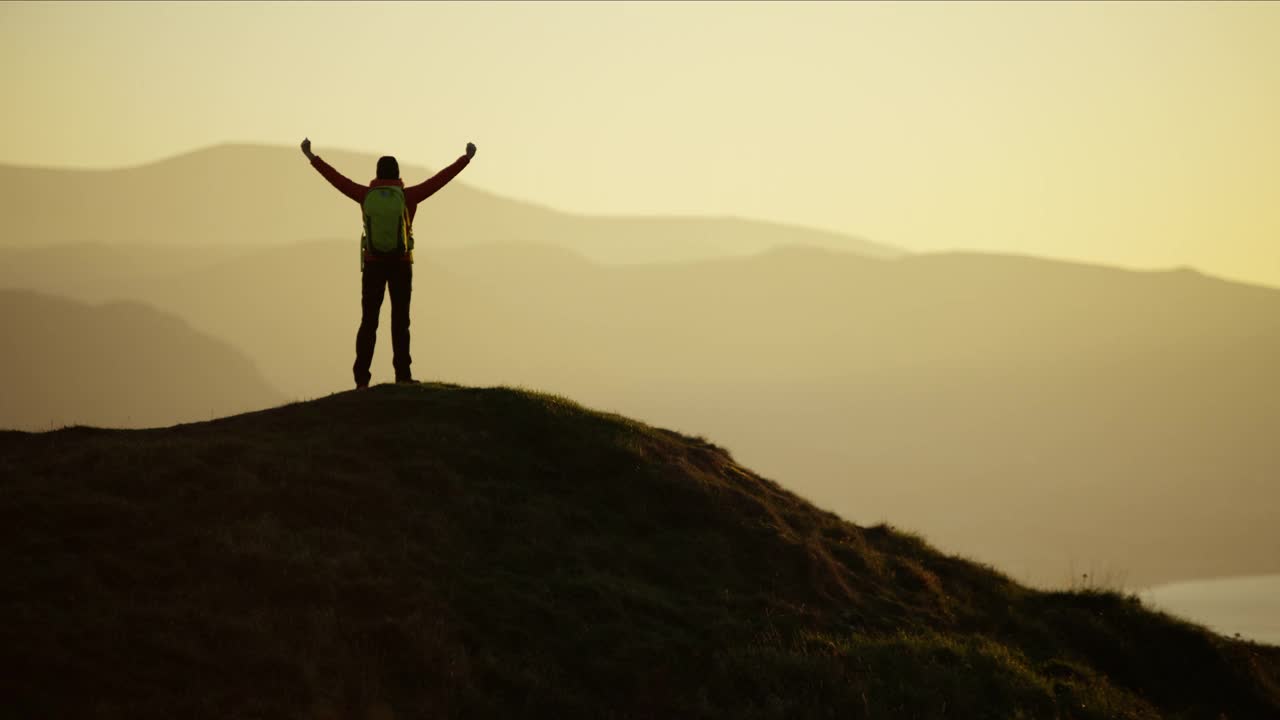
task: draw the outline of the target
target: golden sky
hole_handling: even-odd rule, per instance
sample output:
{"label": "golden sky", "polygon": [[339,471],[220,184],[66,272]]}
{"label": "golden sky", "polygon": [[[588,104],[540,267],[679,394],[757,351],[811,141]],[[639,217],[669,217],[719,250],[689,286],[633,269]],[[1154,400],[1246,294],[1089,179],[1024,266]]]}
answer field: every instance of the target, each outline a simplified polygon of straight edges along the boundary
{"label": "golden sky", "polygon": [[1219,276],[1280,285],[1280,3],[901,3],[388,3],[0,3],[0,163],[93,167],[139,164],[223,141],[289,145],[309,135],[320,153],[335,147],[398,155],[404,164],[444,165],[473,140],[481,150],[463,181],[495,192],[582,213],[739,215],[839,230],[913,250],[981,249],[1158,269],[1186,264]]}

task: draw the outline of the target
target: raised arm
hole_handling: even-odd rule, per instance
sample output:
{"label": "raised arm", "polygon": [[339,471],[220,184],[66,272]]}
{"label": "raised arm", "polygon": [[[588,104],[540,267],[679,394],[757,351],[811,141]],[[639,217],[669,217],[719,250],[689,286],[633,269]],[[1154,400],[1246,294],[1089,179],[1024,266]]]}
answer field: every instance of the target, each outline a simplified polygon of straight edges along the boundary
{"label": "raised arm", "polygon": [[429,197],[443,187],[465,168],[475,154],[476,148],[473,143],[468,143],[465,154],[424,182],[405,189],[405,201],[410,204],[416,204]]}
{"label": "raised arm", "polygon": [[346,196],[357,202],[362,202],[367,192],[367,187],[359,184],[347,178],[312,152],[309,139],[304,139],[301,147],[303,152],[308,158],[315,169],[332,185]]}

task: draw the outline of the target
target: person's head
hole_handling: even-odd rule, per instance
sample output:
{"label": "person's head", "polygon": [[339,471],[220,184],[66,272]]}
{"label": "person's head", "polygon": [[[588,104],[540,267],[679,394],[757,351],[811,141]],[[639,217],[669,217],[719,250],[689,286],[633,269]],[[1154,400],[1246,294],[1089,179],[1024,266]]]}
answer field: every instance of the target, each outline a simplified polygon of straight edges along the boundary
{"label": "person's head", "polygon": [[377,162],[376,178],[380,179],[399,179],[400,175],[397,159],[393,156],[382,156]]}

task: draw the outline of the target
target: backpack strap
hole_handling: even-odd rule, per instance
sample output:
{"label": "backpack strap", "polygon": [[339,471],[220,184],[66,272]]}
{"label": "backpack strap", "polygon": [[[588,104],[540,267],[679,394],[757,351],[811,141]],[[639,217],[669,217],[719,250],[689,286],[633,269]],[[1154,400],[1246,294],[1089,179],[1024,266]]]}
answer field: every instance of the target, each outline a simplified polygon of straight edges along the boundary
{"label": "backpack strap", "polygon": [[414,246],[412,227],[412,219],[409,213],[409,207],[406,200],[402,213],[402,239],[404,244],[406,255],[411,263]]}

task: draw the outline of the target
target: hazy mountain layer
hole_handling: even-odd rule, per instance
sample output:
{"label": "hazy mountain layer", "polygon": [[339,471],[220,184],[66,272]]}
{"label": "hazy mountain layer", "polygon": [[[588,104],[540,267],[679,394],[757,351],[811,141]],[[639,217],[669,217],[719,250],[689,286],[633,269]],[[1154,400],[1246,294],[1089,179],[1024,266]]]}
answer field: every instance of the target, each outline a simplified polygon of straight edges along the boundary
{"label": "hazy mountain layer", "polygon": [[0,358],[0,428],[46,430],[73,424],[144,427],[204,419],[278,404],[285,398],[267,384],[249,359],[225,343],[194,330],[178,318],[133,301],[94,306],[28,292],[0,290],[0,334],[7,346]]}
{"label": "hazy mountain layer", "polygon": [[[135,168],[95,171],[47,169],[0,165],[0,213],[8,219],[0,237],[0,247],[27,247],[69,243],[143,244],[165,246],[232,245],[277,246],[345,234],[358,239],[361,225],[359,207],[329,186],[295,148],[248,145],[221,145]],[[414,227],[420,243],[433,247],[499,242],[554,244],[603,262],[658,262],[741,255],[784,244],[808,244],[880,256],[897,255],[897,250],[853,237],[810,229],[733,218],[601,217],[571,215],[468,188],[465,173],[421,207]],[[353,180],[365,183],[374,176],[377,156],[320,149],[319,155]],[[402,176],[409,185],[428,178],[433,172],[417,165],[413,156],[399,153]],[[438,167],[453,161],[454,157],[426,158]]]}
{"label": "hazy mountain layer", "polygon": [[1280,714],[1280,649],[1232,641],[1149,611],[1133,598],[1103,592],[1039,593],[887,527],[855,527],[746,469],[714,445],[543,395],[434,385],[377,388],[218,421],[150,431],[69,430],[39,435],[0,434],[0,563],[7,571],[0,603],[0,686],[9,712],[21,717],[239,718],[581,717],[648,718],[1264,718]]}

